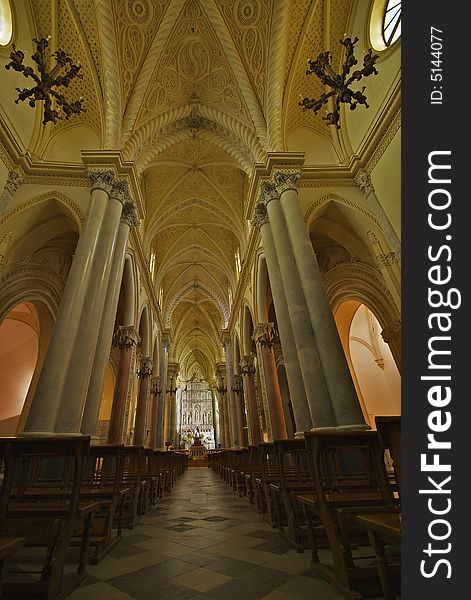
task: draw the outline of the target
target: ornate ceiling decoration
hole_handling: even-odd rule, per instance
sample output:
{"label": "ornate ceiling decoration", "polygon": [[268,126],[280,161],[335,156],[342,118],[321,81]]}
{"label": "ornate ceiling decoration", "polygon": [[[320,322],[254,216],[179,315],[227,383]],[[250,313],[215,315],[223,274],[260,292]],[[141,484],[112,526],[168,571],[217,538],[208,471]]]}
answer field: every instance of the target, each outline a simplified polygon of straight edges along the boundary
{"label": "ornate ceiling decoration", "polygon": [[[265,162],[267,151],[285,151],[283,136],[301,124],[326,132],[324,122],[310,111],[304,113],[298,106],[300,92],[315,97],[321,91],[305,78],[306,60],[330,48],[337,63],[341,62],[338,40],[343,36],[351,3],[344,0],[129,0],[30,0],[37,36],[52,34],[52,46],[60,46],[81,61],[84,75],[79,89],[70,89],[71,97],[82,96],[86,113],[73,121],[91,126],[100,135],[104,148],[119,148],[125,160],[133,161],[140,176],[147,214],[141,228],[146,253],[155,255],[154,281],[161,304],[163,323],[173,331],[172,360],[180,362],[182,374],[188,377],[197,371],[210,378],[215,363],[224,360],[219,332],[228,325],[241,260],[247,246],[250,229],[244,216],[244,195],[255,163]],[[60,122],[51,129],[52,134],[66,124]]]}

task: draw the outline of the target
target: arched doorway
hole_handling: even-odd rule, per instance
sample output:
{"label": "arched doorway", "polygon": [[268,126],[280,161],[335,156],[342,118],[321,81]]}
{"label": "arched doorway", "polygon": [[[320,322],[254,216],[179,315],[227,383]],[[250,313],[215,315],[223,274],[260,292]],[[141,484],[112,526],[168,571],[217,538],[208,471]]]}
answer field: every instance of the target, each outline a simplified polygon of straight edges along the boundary
{"label": "arched doorway", "polygon": [[365,418],[371,426],[375,426],[374,418],[379,415],[397,415],[401,414],[400,375],[389,347],[381,337],[381,326],[373,313],[366,305],[354,300],[350,300],[340,304],[335,314],[335,318],[342,343],[357,391],[362,404]]}
{"label": "arched doorway", "polygon": [[39,351],[39,319],[34,304],[30,302],[22,302],[11,309],[0,325],[0,436],[15,436],[17,432],[20,418],[37,363]]}

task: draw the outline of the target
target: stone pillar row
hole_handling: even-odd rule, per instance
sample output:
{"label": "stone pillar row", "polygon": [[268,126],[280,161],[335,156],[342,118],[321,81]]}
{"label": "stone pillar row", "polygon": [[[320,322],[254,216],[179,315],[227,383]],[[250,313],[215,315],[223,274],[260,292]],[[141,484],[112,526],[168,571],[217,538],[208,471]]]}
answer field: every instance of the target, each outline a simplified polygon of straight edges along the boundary
{"label": "stone pillar row", "polygon": [[[105,347],[111,345],[112,329],[104,313],[110,311],[110,305],[104,306],[107,298],[113,308],[118,304],[119,286],[116,281],[121,273],[129,227],[135,224],[134,205],[125,181],[117,180],[112,170],[90,170],[88,174],[92,185],[89,209],[75,252],[51,339],[32,403],[23,435],[76,435],[82,432],[82,417],[85,417],[83,428],[90,431],[92,417],[99,412],[98,383],[103,381],[106,365],[100,364],[94,367],[95,360]],[[124,213],[125,225],[119,226]]]}
{"label": "stone pillar row", "polygon": [[261,182],[259,199],[252,224],[260,229],[280,332],[287,377],[298,436],[306,429],[367,428],[363,416],[327,297],[313,247],[299,205],[296,182],[301,172],[292,168],[275,171],[273,180]]}
{"label": "stone pillar row", "polygon": [[254,356],[252,355],[244,355],[241,359],[240,363],[242,379],[243,379],[244,393],[246,400],[248,424],[248,440],[250,444],[257,444],[262,442],[260,423],[257,407],[256,391],[255,386],[255,376],[256,370],[254,362]]}

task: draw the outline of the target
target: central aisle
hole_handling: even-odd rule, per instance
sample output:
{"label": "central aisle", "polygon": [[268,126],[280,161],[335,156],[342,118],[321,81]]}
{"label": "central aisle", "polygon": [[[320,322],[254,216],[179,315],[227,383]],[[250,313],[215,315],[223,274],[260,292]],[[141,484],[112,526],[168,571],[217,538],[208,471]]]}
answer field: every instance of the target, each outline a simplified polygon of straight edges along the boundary
{"label": "central aisle", "polygon": [[288,546],[277,533],[242,499],[234,495],[228,485],[221,481],[217,475],[207,468],[189,468],[176,482],[173,492],[162,499],[154,510],[148,513],[134,530],[124,532],[124,539],[98,566],[88,566],[89,578],[68,597],[72,600],[128,600],[298,600],[302,598],[312,600],[343,600],[343,596],[309,569],[310,553],[299,554]]}

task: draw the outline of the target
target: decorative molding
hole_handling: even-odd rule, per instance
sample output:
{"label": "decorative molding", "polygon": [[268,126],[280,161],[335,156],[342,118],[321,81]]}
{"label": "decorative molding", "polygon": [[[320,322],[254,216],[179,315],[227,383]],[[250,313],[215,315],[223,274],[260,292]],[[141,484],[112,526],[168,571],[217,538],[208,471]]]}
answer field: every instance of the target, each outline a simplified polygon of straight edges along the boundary
{"label": "decorative molding", "polygon": [[120,326],[113,337],[113,341],[112,343],[113,347],[116,347],[121,350],[125,349],[128,350],[136,347],[140,341],[140,337],[135,327],[133,326]]}
{"label": "decorative molding", "polygon": [[380,230],[381,226],[378,220],[372,212],[356,203],[339,195],[333,193],[329,193],[314,202],[304,213],[304,220],[307,224],[311,222],[311,217],[321,206],[330,201],[334,201],[349,207],[361,213],[377,225]]}
{"label": "decorative molding", "polygon": [[259,323],[255,326],[252,338],[256,345],[263,347],[273,348],[275,343],[275,336],[274,323]]}
{"label": "decorative molding", "polygon": [[302,173],[302,169],[284,169],[282,170],[275,170],[274,175],[274,183],[277,191],[280,196],[284,192],[290,190],[297,190],[297,180],[301,177]]}
{"label": "decorative molding", "polygon": [[256,206],[254,211],[254,215],[252,219],[251,224],[253,228],[260,229],[264,224],[269,223],[269,219],[266,204],[263,202],[259,202]]}
{"label": "decorative molding", "polygon": [[[100,189],[110,194],[116,189],[115,187],[117,183],[115,172],[109,169],[91,169],[89,168],[86,173],[87,177],[90,179],[92,191],[96,189]],[[118,193],[118,190],[115,191]]]}
{"label": "decorative molding", "polygon": [[68,207],[76,218],[79,225],[83,225],[85,220],[85,216],[79,207],[69,198],[60,192],[52,190],[39,196],[37,196],[17,206],[3,215],[0,219],[0,227],[13,216],[22,212],[33,206],[51,199],[51,200],[55,199]]}

